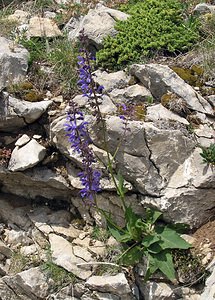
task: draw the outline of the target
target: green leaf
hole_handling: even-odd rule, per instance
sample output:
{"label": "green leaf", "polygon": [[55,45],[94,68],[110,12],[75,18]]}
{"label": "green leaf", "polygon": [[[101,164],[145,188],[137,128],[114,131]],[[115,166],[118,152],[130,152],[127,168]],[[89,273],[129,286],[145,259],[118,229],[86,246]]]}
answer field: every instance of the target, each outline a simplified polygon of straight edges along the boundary
{"label": "green leaf", "polygon": [[151,275],[157,271],[158,267],[157,261],[156,258],[155,260],[153,256],[148,253],[146,253],[146,254],[148,261],[148,266],[146,274],[144,280],[145,282],[149,279]]}
{"label": "green leaf", "polygon": [[137,227],[136,226],[137,221],[141,218],[136,214],[133,211],[131,207],[132,206],[130,206],[126,208],[125,213],[125,217],[127,229],[131,236],[134,241],[141,241],[142,236],[142,232],[141,228]]}
{"label": "green leaf", "polygon": [[155,262],[154,263],[163,274],[165,274],[170,281],[174,281],[175,279],[175,273],[173,261],[172,256],[168,251],[163,251],[157,254],[152,256],[153,257]]}
{"label": "green leaf", "polygon": [[148,223],[153,224],[157,221],[157,220],[162,214],[161,212],[148,208],[146,210],[146,219]]}
{"label": "green leaf", "polygon": [[142,242],[142,245],[147,248],[151,246],[153,244],[159,241],[160,240],[158,236],[156,235],[148,235],[146,236],[145,236]]}
{"label": "green leaf", "polygon": [[176,231],[172,229],[167,226],[156,226],[155,229],[156,233],[161,236],[160,237],[161,241],[160,240],[159,244],[162,248],[163,249],[187,249],[191,247],[192,246],[188,243],[176,233]]}
{"label": "green leaf", "polygon": [[112,236],[119,242],[120,242],[121,238],[121,232],[113,226],[112,227],[112,223],[111,225],[107,220],[108,226],[108,228]]}
{"label": "green leaf", "polygon": [[140,247],[138,246],[133,247],[133,246],[129,248],[128,248],[121,256],[119,260],[121,264],[126,265],[128,266],[133,265],[139,262],[142,257],[143,254]]}
{"label": "green leaf", "polygon": [[124,197],[124,196],[127,191],[127,190],[124,185],[124,179],[120,172],[120,170],[117,175],[118,183],[118,188],[117,193],[119,196]]}

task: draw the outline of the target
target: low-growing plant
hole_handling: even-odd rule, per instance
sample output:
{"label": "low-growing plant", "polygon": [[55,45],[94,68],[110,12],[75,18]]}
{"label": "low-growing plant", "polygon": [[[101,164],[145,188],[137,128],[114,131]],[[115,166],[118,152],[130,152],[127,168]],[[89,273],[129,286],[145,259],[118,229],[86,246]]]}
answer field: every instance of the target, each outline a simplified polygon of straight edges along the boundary
{"label": "low-growing plant", "polygon": [[200,146],[202,150],[202,154],[201,152],[200,154],[203,159],[203,163],[208,164],[214,166],[215,166],[215,143],[211,143],[209,147],[206,147]]}
{"label": "low-growing plant", "polygon": [[112,68],[115,66],[120,67],[132,62],[136,62],[150,56],[152,56],[156,53],[171,54],[187,51],[199,38],[199,30],[198,32],[199,22],[194,17],[185,19],[183,14],[184,12],[182,3],[177,0],[147,0],[143,1],[135,1],[136,3],[129,4],[122,7],[123,10],[131,16],[125,21],[117,21],[115,28],[119,32],[113,37],[109,36],[103,40],[103,48],[97,54],[97,59],[99,64],[105,67]]}
{"label": "low-growing plant", "polygon": [[[163,213],[146,208],[146,216],[140,216],[134,212],[130,205],[129,207],[125,200],[125,194],[127,191],[124,184],[124,180],[119,171],[116,177],[113,167],[114,160],[120,148],[121,140],[114,153],[110,153],[106,133],[106,122],[100,110],[100,105],[103,95],[103,91],[104,87],[96,84],[93,78],[92,55],[85,49],[86,41],[85,36],[82,34],[81,39],[82,44],[81,55],[78,56],[79,74],[79,78],[78,85],[82,88],[83,96],[87,97],[89,106],[93,109],[93,114],[97,125],[100,129],[102,134],[104,149],[107,155],[107,169],[114,184],[124,213],[125,226],[123,229],[115,223],[111,215],[107,212],[101,209],[97,204],[96,194],[101,191],[100,180],[102,175],[100,171],[94,169],[94,163],[96,159],[91,147],[92,142],[89,133],[89,124],[85,119],[84,113],[79,108],[72,100],[70,103],[70,109],[67,113],[67,121],[65,125],[65,130],[72,148],[74,152],[78,153],[82,161],[82,170],[78,175],[83,187],[80,192],[81,197],[85,200],[85,204],[92,206],[105,217],[111,235],[119,242],[123,244],[124,250],[118,261],[124,265],[133,265],[141,261],[144,255],[148,261],[146,276],[146,280],[155,272],[159,270],[165,274],[171,282],[175,280],[175,274],[172,256],[172,249],[186,249],[190,248],[190,244],[183,240],[177,232],[185,227],[181,225],[168,225],[160,221],[161,214]],[[125,130],[125,135],[129,128],[128,121],[137,116],[133,106],[122,104],[119,117]]]}
{"label": "low-growing plant", "polygon": [[93,229],[92,233],[91,234],[91,238],[98,240],[102,242],[106,242],[110,236],[110,233],[105,229],[101,227],[97,226],[96,225]]}

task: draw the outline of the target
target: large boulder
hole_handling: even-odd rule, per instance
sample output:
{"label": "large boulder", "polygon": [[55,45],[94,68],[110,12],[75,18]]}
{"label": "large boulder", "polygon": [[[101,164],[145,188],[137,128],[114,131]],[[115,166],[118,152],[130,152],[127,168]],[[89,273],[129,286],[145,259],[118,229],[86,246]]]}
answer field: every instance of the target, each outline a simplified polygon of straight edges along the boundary
{"label": "large boulder", "polygon": [[156,64],[147,64],[143,65],[139,64],[133,64],[130,69],[130,73],[138,78],[143,85],[147,87],[155,98],[159,100],[161,99],[161,97],[169,92],[173,93],[184,100],[186,102],[186,106],[190,109],[196,111],[211,115],[214,115],[214,111],[208,101],[206,100],[172,70],[168,66],[164,65]]}
{"label": "large boulder", "polygon": [[126,20],[128,17],[128,15],[120,11],[106,7],[101,4],[98,4],[95,9],[90,9],[87,15],[83,17],[79,20],[72,18],[67,25],[67,29],[69,30],[69,39],[72,40],[77,39],[82,31],[84,30],[84,34],[86,35],[89,40],[90,44],[97,49],[101,47],[103,39],[109,35],[114,36],[117,32],[114,27],[116,23],[116,20]]}
{"label": "large boulder", "polygon": [[7,39],[3,37],[0,37],[0,91],[11,84],[17,83],[18,82],[24,79],[27,71],[29,54],[27,50],[21,46],[14,43],[14,42]]}

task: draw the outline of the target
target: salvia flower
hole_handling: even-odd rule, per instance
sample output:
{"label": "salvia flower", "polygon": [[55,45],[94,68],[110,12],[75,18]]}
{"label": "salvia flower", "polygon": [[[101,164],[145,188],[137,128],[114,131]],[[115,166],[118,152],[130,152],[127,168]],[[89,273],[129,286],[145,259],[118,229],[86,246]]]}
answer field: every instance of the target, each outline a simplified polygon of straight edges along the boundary
{"label": "salvia flower", "polygon": [[68,138],[72,148],[75,152],[79,154],[82,159],[83,171],[78,174],[79,177],[83,186],[83,188],[80,193],[82,198],[86,198],[91,202],[88,204],[92,204],[95,198],[95,194],[100,190],[100,183],[101,173],[97,170],[93,170],[93,164],[95,161],[95,157],[92,150],[90,146],[91,141],[88,130],[88,123],[84,119],[84,114],[78,110],[76,103],[70,102],[71,109],[67,114],[67,122],[65,125],[65,130],[67,133]]}

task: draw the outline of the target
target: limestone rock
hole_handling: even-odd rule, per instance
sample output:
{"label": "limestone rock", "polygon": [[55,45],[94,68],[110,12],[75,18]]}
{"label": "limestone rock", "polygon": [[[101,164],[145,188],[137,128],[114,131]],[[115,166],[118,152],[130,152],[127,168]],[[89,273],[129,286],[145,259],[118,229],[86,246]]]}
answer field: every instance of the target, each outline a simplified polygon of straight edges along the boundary
{"label": "limestone rock", "polygon": [[53,38],[51,37],[61,36],[62,34],[60,30],[54,21],[48,18],[44,18],[35,16],[30,19],[29,25],[27,33],[28,38],[29,37],[46,37]]}
{"label": "limestone rock", "polygon": [[140,288],[141,292],[144,297],[144,300],[172,300],[177,299],[174,297],[174,293],[173,291],[167,284],[162,282],[158,283],[156,282],[152,282],[148,281],[147,283],[140,283]]}
{"label": "limestone rock", "polygon": [[63,238],[54,234],[50,234],[49,236],[49,240],[51,245],[52,257],[54,263],[62,267],[68,271],[71,272],[78,277],[82,279],[85,279],[89,277],[92,273],[91,271],[77,266],[77,264],[78,264],[86,262],[82,258],[75,256],[74,252],[73,251],[73,245]]}
{"label": "limestone rock", "polygon": [[21,25],[26,23],[28,19],[29,15],[29,13],[25,11],[21,10],[17,10],[12,14],[10,15],[6,18],[10,21],[12,21],[16,22]]}
{"label": "limestone rock", "polygon": [[195,13],[205,14],[208,13],[215,13],[215,5],[211,5],[207,3],[200,3],[196,5],[193,11]]}
{"label": "limestone rock", "polygon": [[151,121],[155,122],[159,120],[171,121],[179,122],[185,125],[189,125],[189,122],[184,118],[183,118],[172,112],[166,108],[161,104],[155,104],[157,105],[149,106],[147,109],[147,113],[145,119],[145,121]]}
{"label": "limestone rock", "polygon": [[11,249],[8,247],[0,240],[0,253],[4,255],[6,257],[11,257],[12,253]]}
{"label": "limestone rock", "polygon": [[131,293],[131,289],[130,288],[127,280],[124,274],[125,273],[119,273],[119,274],[111,276],[91,276],[86,282],[86,286],[90,289],[99,291],[100,292],[111,293],[121,296]]}
{"label": "limestone rock", "polygon": [[31,103],[31,102],[26,101],[14,98],[10,96],[9,97],[5,96],[4,99],[3,106],[0,110],[0,131],[7,132],[16,131],[16,130],[25,126],[30,123],[32,123],[40,117],[47,109],[52,103],[52,101],[43,101]]}
{"label": "limestone rock", "polygon": [[25,170],[34,166],[40,162],[41,161],[42,161],[45,156],[46,152],[46,148],[39,144],[36,140],[32,139],[32,140],[22,147],[20,149],[17,145],[12,153],[9,163],[8,169],[11,171],[20,171]]}
{"label": "limestone rock", "polygon": [[[21,298],[22,299],[30,299],[34,300],[41,299],[45,299],[49,292],[50,286],[51,281],[42,273],[39,267],[35,267],[37,268],[32,268],[25,271],[19,273],[13,276],[7,276],[3,277],[3,282],[5,282],[7,286],[13,290],[16,294],[21,296]],[[24,296],[26,296],[26,298],[22,298]]]}
{"label": "limestone rock", "polygon": [[115,89],[111,92],[109,93],[110,97],[115,104],[118,103],[124,103],[129,102],[137,104],[146,102],[149,97],[151,98],[152,96],[149,90],[143,86],[138,84],[134,84],[136,85],[129,86],[123,89]]}
{"label": "limestone rock", "polygon": [[94,78],[93,76],[94,81],[100,85],[104,86],[105,91],[110,92],[114,90],[115,89],[122,89],[128,86],[130,80],[130,76],[127,75],[125,71],[119,71],[111,73],[107,73],[106,71],[97,70],[92,74],[94,74]]}
{"label": "limestone rock", "polygon": [[90,9],[87,15],[80,19],[79,23],[73,19],[67,24],[67,28],[69,28],[69,40],[73,40],[77,38],[82,30],[84,30],[84,33],[87,37],[92,45],[97,48],[97,49],[101,47],[103,39],[109,35],[114,36],[117,32],[114,27],[117,19],[120,20],[127,20],[128,15],[122,12],[112,9],[106,7],[101,4],[98,4],[95,9]]}
{"label": "limestone rock", "polygon": [[164,65],[156,64],[145,64],[147,65],[133,64],[130,70],[131,74],[135,76],[140,80],[143,85],[147,87],[155,98],[159,100],[162,96],[168,92],[172,92],[181,98],[186,101],[187,107],[195,111],[196,111],[211,115],[214,115],[213,109],[209,103],[188,84],[182,79],[172,70],[168,66]]}
{"label": "limestone rock", "polygon": [[154,199],[147,197],[143,197],[142,204],[149,204],[164,212],[164,216],[170,221],[177,222],[182,222],[188,224],[192,227],[198,227],[207,221],[213,215],[214,199],[215,175],[212,169],[201,163],[200,151],[197,147],[194,152],[186,159],[182,165],[180,165],[172,176],[166,188],[163,192],[163,196],[160,198]]}
{"label": "limestone rock", "polygon": [[16,146],[20,147],[25,145],[26,144],[30,141],[30,137],[27,135],[25,134],[23,135],[16,141],[15,146]]}
{"label": "limestone rock", "polygon": [[201,300],[214,300],[215,290],[215,267],[213,267],[213,269],[212,273],[207,279],[205,285],[206,283],[206,286],[203,293],[201,294],[200,299]]}
{"label": "limestone rock", "polygon": [[7,170],[0,170],[0,179],[2,192],[9,193],[25,197],[25,198],[36,199],[42,197],[41,199],[54,199],[55,202],[60,200],[63,201],[68,201],[72,194],[72,189],[62,175],[58,174],[52,170],[45,167],[34,167],[34,168],[26,170],[22,172],[11,172]]}
{"label": "limestone rock", "polygon": [[0,91],[6,87],[13,83],[14,84],[24,79],[27,71],[28,65],[28,60],[29,54],[27,50],[21,46],[17,45],[16,45],[11,41],[3,37],[0,37]]}

